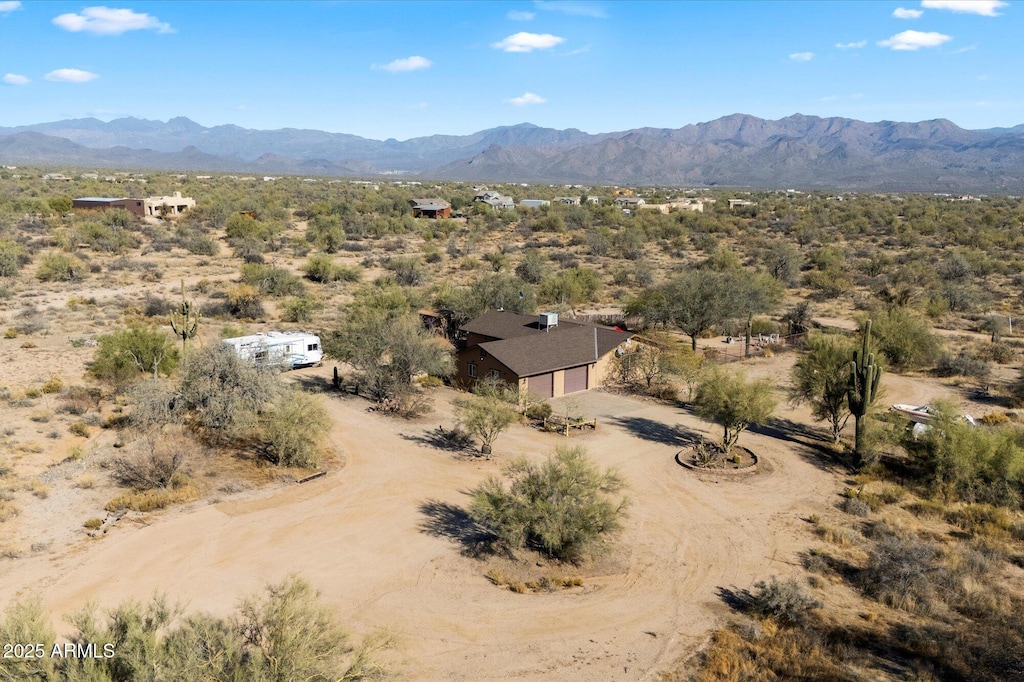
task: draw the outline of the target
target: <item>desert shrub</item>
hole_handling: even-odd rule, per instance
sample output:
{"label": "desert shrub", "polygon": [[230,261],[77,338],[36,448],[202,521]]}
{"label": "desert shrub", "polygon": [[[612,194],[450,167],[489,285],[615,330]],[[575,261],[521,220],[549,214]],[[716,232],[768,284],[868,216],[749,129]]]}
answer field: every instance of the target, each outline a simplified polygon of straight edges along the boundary
{"label": "desert shrub", "polygon": [[244,263],[241,269],[241,282],[256,288],[259,292],[276,297],[302,294],[304,288],[302,282],[298,277],[286,269],[257,263]]}
{"label": "desert shrub", "polygon": [[178,242],[180,246],[192,254],[204,256],[214,256],[218,255],[220,248],[219,244],[214,238],[195,232],[188,232],[179,236]]}
{"label": "desert shrub", "polygon": [[240,284],[231,288],[227,294],[227,310],[233,316],[240,319],[257,319],[264,315],[263,305],[259,291],[255,288],[246,284]]}
{"label": "desert shrub", "polygon": [[28,262],[28,258],[20,244],[9,240],[0,240],[0,278],[5,277],[13,277],[18,273],[22,266]]}
{"label": "desert shrub", "polygon": [[418,258],[412,257],[391,257],[383,264],[387,269],[394,273],[395,280],[399,285],[406,286],[417,286],[421,284],[426,280],[427,272],[420,262]]}
{"label": "desert shrub", "polygon": [[90,518],[83,523],[83,527],[90,530],[95,530],[101,527],[103,523],[103,520],[99,518]]}
{"label": "desert shrub", "polygon": [[42,384],[41,390],[45,394],[50,394],[59,393],[63,387],[63,381],[58,377],[52,377]]}
{"label": "desert shrub", "polygon": [[170,488],[157,488],[133,492],[113,497],[105,506],[105,510],[110,512],[127,511],[152,512],[178,504],[194,501],[198,498],[198,490],[182,477],[174,480]]}
{"label": "desert shrub", "polygon": [[119,484],[139,491],[157,488],[168,489],[183,470],[196,444],[180,433],[160,433],[145,436],[137,441],[128,453],[115,458],[112,462],[113,476]]}
{"label": "desert shrub", "polygon": [[857,581],[863,591],[870,596],[892,607],[916,613],[930,613],[939,601],[939,588],[948,582],[948,571],[942,564],[942,550],[935,542],[919,540],[915,537],[893,534],[881,539],[869,553],[868,563],[858,574]]}
{"label": "desert shrub", "polygon": [[73,281],[81,280],[85,275],[87,267],[81,260],[71,255],[59,252],[52,252],[41,255],[36,273],[37,279],[44,282]]}
{"label": "desert shrub", "polygon": [[940,339],[934,332],[928,322],[903,308],[897,308],[872,316],[873,326],[872,330],[878,349],[892,365],[904,369],[926,368],[934,365],[937,361],[942,348]]}
{"label": "desert shrub", "polygon": [[141,243],[138,235],[118,227],[95,222],[85,222],[76,226],[74,236],[78,242],[88,244],[90,248],[103,252],[114,253],[119,253],[125,250],[137,248]]}
{"label": "desert shrub", "polygon": [[859,517],[866,517],[870,516],[871,508],[868,503],[863,500],[856,498],[845,498],[842,503],[841,507],[843,511],[851,515]]}
{"label": "desert shrub", "polygon": [[309,258],[302,268],[307,278],[315,282],[325,283],[340,280],[340,268],[335,264],[330,256],[325,254],[317,254]]}
{"label": "desert shrub", "polygon": [[979,381],[987,382],[991,369],[987,361],[973,353],[968,349],[960,349],[956,354],[942,353],[935,367],[936,374],[946,377],[959,376],[974,378]]}
{"label": "desert shrub", "polygon": [[583,447],[560,447],[540,465],[520,458],[504,470],[510,486],[493,476],[472,491],[473,501],[469,513],[475,521],[492,532],[511,550],[531,546],[561,560],[578,561],[602,541],[619,531],[627,503],[624,498],[613,498],[624,486],[616,471],[603,471],[588,458]]}
{"label": "desert shrub", "polygon": [[87,424],[83,422],[75,422],[69,426],[69,432],[80,437],[88,438],[90,434],[90,431]]}
{"label": "desert shrub", "polygon": [[143,308],[142,312],[145,317],[161,317],[169,315],[174,306],[168,299],[147,293],[143,304]]}
{"label": "desert shrub", "polygon": [[101,393],[99,389],[80,386],[68,386],[59,398],[61,404],[56,408],[56,412],[78,416],[84,414],[91,409],[98,409],[101,397]]}
{"label": "desert shrub", "polygon": [[153,376],[168,375],[177,367],[179,359],[177,347],[168,335],[161,330],[137,325],[110,334],[100,336],[89,372],[93,377],[121,386],[134,380],[147,373]]}
{"label": "desert shrub", "polygon": [[330,418],[320,396],[297,390],[292,390],[281,394],[263,417],[262,433],[264,444],[264,451],[268,459],[279,465],[300,467],[310,469],[320,466],[322,453],[331,424]]}
{"label": "desert shrub", "polygon": [[238,357],[232,349],[219,344],[190,353],[182,368],[179,397],[175,404],[176,409],[182,409],[188,416],[188,422],[212,441],[220,441],[249,436],[256,432],[259,417],[278,396],[280,389],[278,374],[274,369],[255,366]]}
{"label": "desert shrub", "polygon": [[288,299],[281,303],[282,316],[282,320],[286,322],[297,323],[305,323],[312,320],[314,312],[320,307],[317,299],[311,296],[301,296]]}
{"label": "desert shrub", "polygon": [[780,624],[793,626],[802,624],[811,611],[821,606],[820,602],[809,596],[795,579],[780,581],[773,575],[768,582],[760,581],[754,584],[755,589],[748,598],[748,610],[764,618],[771,618]]}
{"label": "desert shrub", "polygon": [[551,416],[553,409],[550,403],[544,402],[538,402],[529,405],[526,409],[525,415],[528,419],[535,420],[541,420],[549,418]]}
{"label": "desert shrub", "polygon": [[936,417],[929,430],[915,440],[909,438],[904,445],[916,467],[919,482],[931,492],[944,496],[948,501],[954,499],[1001,504],[1019,504],[1024,486],[1024,435],[1013,426],[975,428],[958,419],[958,410],[951,404],[933,400]]}

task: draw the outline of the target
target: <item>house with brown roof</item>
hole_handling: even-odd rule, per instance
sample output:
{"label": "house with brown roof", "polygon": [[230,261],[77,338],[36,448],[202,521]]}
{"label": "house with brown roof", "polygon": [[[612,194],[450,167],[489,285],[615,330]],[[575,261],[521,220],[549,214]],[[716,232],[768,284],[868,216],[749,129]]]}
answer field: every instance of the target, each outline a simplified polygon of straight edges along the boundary
{"label": "house with brown roof", "polygon": [[631,334],[618,329],[577,321],[559,320],[556,313],[544,313],[534,316],[495,310],[482,315],[459,328],[466,337],[457,353],[457,382],[469,388],[480,379],[495,378],[517,386],[537,398],[544,399],[596,388],[604,384],[616,352],[629,346]]}
{"label": "house with brown roof", "polygon": [[448,202],[438,198],[424,198],[411,200],[411,204],[414,218],[449,218],[451,215],[451,206]]}

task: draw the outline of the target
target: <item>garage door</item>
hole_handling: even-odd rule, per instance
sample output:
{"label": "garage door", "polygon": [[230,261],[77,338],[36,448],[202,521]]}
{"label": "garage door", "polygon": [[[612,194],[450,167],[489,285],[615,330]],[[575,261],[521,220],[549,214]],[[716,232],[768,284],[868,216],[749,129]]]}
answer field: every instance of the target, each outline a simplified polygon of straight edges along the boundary
{"label": "garage door", "polygon": [[582,367],[571,368],[564,371],[564,392],[567,394],[587,390],[588,386],[588,366],[580,366]]}
{"label": "garage door", "polygon": [[548,373],[529,377],[528,380],[528,392],[537,398],[544,399],[553,397],[553,373]]}

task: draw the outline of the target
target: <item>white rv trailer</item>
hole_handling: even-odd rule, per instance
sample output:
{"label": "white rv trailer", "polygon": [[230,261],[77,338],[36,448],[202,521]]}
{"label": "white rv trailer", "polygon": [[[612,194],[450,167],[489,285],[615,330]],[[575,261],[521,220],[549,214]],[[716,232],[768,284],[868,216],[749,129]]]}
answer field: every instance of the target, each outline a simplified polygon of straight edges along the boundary
{"label": "white rv trailer", "polygon": [[320,338],[312,333],[302,332],[268,332],[222,340],[224,344],[234,349],[238,356],[258,365],[283,366],[290,368],[318,365],[322,363],[323,356]]}

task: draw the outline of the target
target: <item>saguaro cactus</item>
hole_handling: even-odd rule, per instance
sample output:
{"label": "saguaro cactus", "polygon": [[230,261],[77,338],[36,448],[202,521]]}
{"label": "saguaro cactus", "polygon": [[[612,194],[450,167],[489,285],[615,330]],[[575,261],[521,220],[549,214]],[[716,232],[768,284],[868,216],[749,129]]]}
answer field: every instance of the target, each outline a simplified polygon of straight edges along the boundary
{"label": "saguaro cactus", "polygon": [[863,327],[862,349],[854,351],[853,359],[850,364],[850,375],[847,393],[848,404],[850,412],[855,417],[855,455],[858,466],[865,464],[863,436],[864,417],[877,397],[880,383],[881,367],[875,364],[874,353],[869,353],[869,342],[872,322],[868,320]]}
{"label": "saguaro cactus", "polygon": [[195,303],[185,299],[184,281],[181,282],[182,301],[172,311],[170,315],[170,324],[177,337],[182,340],[184,354],[187,340],[194,337],[197,333],[201,315]]}

